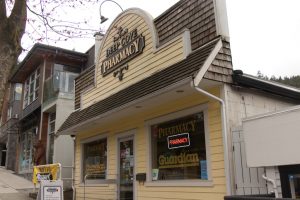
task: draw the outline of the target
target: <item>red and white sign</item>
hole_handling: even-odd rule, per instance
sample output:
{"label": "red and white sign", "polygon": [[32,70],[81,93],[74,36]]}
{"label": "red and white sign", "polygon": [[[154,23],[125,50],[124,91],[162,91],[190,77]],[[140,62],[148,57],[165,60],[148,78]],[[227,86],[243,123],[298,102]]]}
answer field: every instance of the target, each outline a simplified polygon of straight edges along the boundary
{"label": "red and white sign", "polygon": [[170,136],[169,135],[167,139],[168,141],[168,148],[171,149],[180,148],[190,146],[190,142],[189,133],[183,133],[179,134]]}

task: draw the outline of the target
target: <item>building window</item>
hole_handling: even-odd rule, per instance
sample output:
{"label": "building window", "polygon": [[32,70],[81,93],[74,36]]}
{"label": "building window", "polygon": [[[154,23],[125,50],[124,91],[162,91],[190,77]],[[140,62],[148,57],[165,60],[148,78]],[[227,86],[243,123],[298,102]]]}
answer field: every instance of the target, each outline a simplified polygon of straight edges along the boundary
{"label": "building window", "polygon": [[152,181],[163,180],[180,180],[189,179],[208,180],[208,178],[205,132],[204,113],[200,112],[198,113],[192,114],[176,119],[155,124],[151,126],[152,159]]}
{"label": "building window", "polygon": [[83,177],[82,177],[84,181],[85,176],[87,180],[94,179],[106,179],[107,159],[107,139],[105,138],[83,144]]}
{"label": "building window", "polygon": [[31,171],[33,166],[33,144],[36,138],[35,139],[37,132],[37,127],[33,128],[32,128],[22,133],[21,132],[20,139],[20,163],[19,161],[20,167],[20,171]]}
{"label": "building window", "polygon": [[50,113],[49,116],[49,124],[48,131],[49,135],[48,137],[49,141],[48,154],[48,163],[51,164],[53,163],[54,147],[55,131],[55,127],[56,113],[54,112],[55,113]]}
{"label": "building window", "polygon": [[25,82],[24,99],[23,106],[24,108],[28,106],[31,103],[38,98],[39,84],[40,73],[40,69],[39,68],[33,72]]}
{"label": "building window", "polygon": [[11,119],[12,117],[12,107],[10,104],[7,111],[7,120]]}
{"label": "building window", "polygon": [[80,70],[74,67],[67,66],[58,64],[55,64],[54,67],[53,78],[54,76],[53,82],[54,88],[59,91],[65,93],[74,93],[74,89],[75,79],[78,75],[80,71]]}
{"label": "building window", "polygon": [[21,100],[22,88],[22,84],[18,83],[17,82],[14,86],[14,92],[13,96],[14,100]]}

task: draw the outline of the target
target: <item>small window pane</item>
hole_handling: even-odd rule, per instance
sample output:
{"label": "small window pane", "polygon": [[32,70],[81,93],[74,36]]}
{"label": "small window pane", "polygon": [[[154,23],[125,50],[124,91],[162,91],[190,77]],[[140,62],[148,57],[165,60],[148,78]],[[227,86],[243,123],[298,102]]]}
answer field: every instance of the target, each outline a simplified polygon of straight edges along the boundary
{"label": "small window pane", "polygon": [[39,77],[37,77],[36,82],[35,88],[38,88],[39,86]]}
{"label": "small window pane", "polygon": [[35,99],[37,99],[39,94],[38,90],[36,90],[35,93]]}
{"label": "small window pane", "polygon": [[22,84],[15,84],[14,95],[14,100],[21,100],[22,88]]}
{"label": "small window pane", "polygon": [[107,139],[102,139],[100,140],[99,140],[84,144],[84,149],[83,170],[83,180],[86,175],[88,175],[86,180],[91,179],[105,179],[106,177],[107,157]]}

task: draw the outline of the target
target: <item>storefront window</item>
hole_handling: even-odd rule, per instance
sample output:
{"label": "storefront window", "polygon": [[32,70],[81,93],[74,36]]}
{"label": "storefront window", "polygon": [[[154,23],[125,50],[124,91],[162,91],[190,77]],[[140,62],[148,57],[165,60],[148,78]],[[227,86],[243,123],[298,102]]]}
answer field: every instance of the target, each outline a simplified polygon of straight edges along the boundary
{"label": "storefront window", "polygon": [[102,139],[87,143],[86,142],[83,146],[84,150],[83,167],[83,179],[86,177],[87,180],[92,179],[104,179],[106,178],[107,158],[107,139],[105,138],[106,139]]}
{"label": "storefront window", "polygon": [[32,128],[23,133],[21,133],[20,144],[20,171],[24,171],[31,170],[33,166],[33,142],[35,139],[37,128]]}
{"label": "storefront window", "polygon": [[151,126],[152,158],[152,181],[161,180],[172,180],[195,179],[207,180],[208,178],[207,165],[204,122],[204,113],[200,112],[173,120],[157,124]]}

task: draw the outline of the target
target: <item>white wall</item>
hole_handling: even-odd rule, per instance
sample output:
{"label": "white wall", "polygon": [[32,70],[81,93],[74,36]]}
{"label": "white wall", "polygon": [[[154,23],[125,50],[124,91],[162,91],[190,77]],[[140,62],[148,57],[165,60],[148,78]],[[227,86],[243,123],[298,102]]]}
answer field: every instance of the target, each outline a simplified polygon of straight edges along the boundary
{"label": "white wall", "polygon": [[[72,138],[68,135],[60,135],[55,139],[54,144],[54,151],[53,162],[56,163],[61,163],[63,167],[62,172],[62,177],[72,178],[72,172],[71,168],[64,168],[64,166],[71,166],[73,165],[74,155],[74,142]],[[59,129],[62,124],[67,118],[74,110],[74,100],[62,99],[58,99],[56,103],[56,112],[55,133]],[[68,181],[64,181],[64,187],[70,188],[72,185],[72,181],[70,180]]]}
{"label": "white wall", "polygon": [[247,88],[247,89],[237,87],[233,87],[227,86],[226,89],[226,94],[227,113],[229,121],[229,127],[237,127],[242,125],[242,119],[257,115],[262,114],[273,111],[277,111],[290,106],[296,105],[295,103],[285,98],[273,95],[268,94],[264,92],[261,92],[257,90]]}
{"label": "white wall", "polygon": [[297,106],[278,112],[272,114],[268,114],[260,116],[247,119],[243,121],[243,130],[245,139],[247,164],[252,167],[263,166],[274,166],[287,165],[300,164],[300,155],[299,157],[300,147],[299,143],[300,139],[300,128],[299,124],[300,114],[300,106]]}
{"label": "white wall", "polygon": [[[223,91],[222,95],[225,100],[226,105],[226,109],[228,129],[228,145],[229,147],[233,145],[232,138],[232,131],[241,128],[242,124],[242,119],[256,115],[266,113],[272,111],[276,111],[290,106],[295,105],[295,103],[285,98],[273,95],[268,94],[257,90],[246,88],[237,87],[228,85],[225,85]],[[235,186],[237,177],[236,173],[237,169],[235,169],[234,164],[234,156],[233,148],[229,148],[229,159],[231,163],[231,174],[233,174],[232,180],[233,186],[232,188],[236,188]],[[246,170],[252,171],[248,167]],[[235,193],[237,191],[232,191]]]}
{"label": "white wall", "polygon": [[[270,167],[267,167],[265,168],[266,174],[267,177],[271,179],[275,180],[275,181],[277,188],[278,193],[280,198],[282,197],[282,192],[281,188],[280,175],[278,167],[274,166]],[[269,193],[272,192],[274,192],[273,186],[272,184],[268,182],[267,185]]]}

